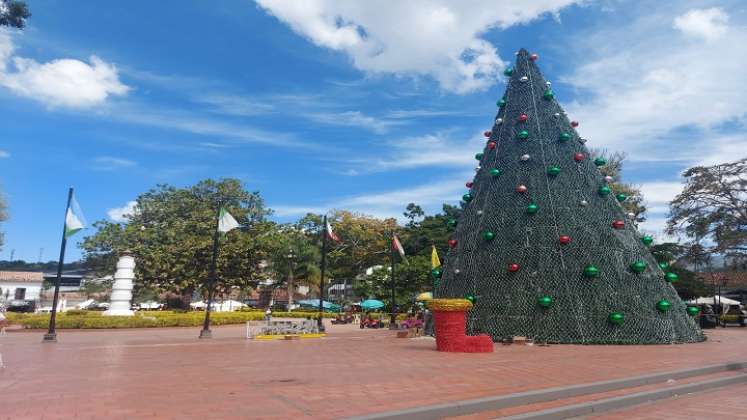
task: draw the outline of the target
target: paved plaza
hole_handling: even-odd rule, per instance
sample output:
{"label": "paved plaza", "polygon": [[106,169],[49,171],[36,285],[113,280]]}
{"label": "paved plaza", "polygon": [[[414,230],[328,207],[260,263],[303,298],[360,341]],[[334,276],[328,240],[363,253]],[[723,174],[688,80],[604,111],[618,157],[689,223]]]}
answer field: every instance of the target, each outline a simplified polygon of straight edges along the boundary
{"label": "paved plaza", "polygon": [[[432,339],[396,339],[391,331],[362,330],[355,326],[329,326],[328,338],[296,341],[252,341],[244,339],[244,326],[215,327],[213,340],[197,340],[199,328],[141,329],[96,331],[60,331],[58,344],[41,344],[42,332],[13,332],[0,337],[0,350],[5,367],[0,369],[0,387],[3,418],[15,419],[222,418],[338,418],[544,388],[622,378],[726,362],[746,361],[747,330],[736,328],[708,331],[708,342],[686,345],[628,346],[583,346],[577,345],[529,346],[496,346],[493,354],[450,354],[436,352]],[[680,397],[683,406],[669,400],[629,409],[632,414],[661,407],[686,407],[687,401],[710,401],[716,414],[720,405],[747,412],[747,403],[728,388],[729,402],[715,404],[722,391]],[[637,418],[612,412],[599,418]]]}

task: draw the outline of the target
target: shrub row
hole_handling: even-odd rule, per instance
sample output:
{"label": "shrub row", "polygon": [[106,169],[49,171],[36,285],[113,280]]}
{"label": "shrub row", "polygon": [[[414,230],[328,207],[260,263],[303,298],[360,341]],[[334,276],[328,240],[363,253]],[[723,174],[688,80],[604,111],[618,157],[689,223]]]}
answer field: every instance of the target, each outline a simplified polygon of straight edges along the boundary
{"label": "shrub row", "polygon": [[[122,328],[187,327],[193,327],[202,325],[204,318],[204,312],[193,312],[177,313],[165,311],[140,312],[131,317],[110,317],[100,316],[101,312],[93,311],[87,311],[91,313],[81,315],[64,313],[58,315],[56,321],[56,327],[60,329],[99,329]],[[236,312],[217,312],[211,313],[211,325],[241,324],[247,321],[258,321],[264,319],[264,311],[238,311]],[[42,329],[47,328],[49,321],[49,314],[9,314],[8,318],[11,323],[19,324],[28,329]],[[317,313],[309,312],[275,312],[272,317],[289,318],[297,318],[316,317]],[[324,317],[333,317],[336,315],[324,313]]]}

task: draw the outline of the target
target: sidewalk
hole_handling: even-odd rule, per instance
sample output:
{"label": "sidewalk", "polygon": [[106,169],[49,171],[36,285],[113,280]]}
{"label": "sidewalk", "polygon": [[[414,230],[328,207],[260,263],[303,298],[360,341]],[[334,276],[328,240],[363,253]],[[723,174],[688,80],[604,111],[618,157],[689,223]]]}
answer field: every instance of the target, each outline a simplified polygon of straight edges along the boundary
{"label": "sidewalk", "polygon": [[0,394],[3,400],[3,416],[10,418],[166,418],[336,418],[537,389],[618,378],[746,359],[747,329],[734,328],[713,330],[704,344],[645,346],[584,346],[556,345],[548,347],[497,346],[493,354],[448,354],[436,352],[432,339],[396,339],[388,330],[361,330],[355,326],[329,326],[327,339],[255,342],[243,339],[244,326],[214,327],[214,340],[197,340],[199,328],[186,328],[80,331],[60,330],[58,344],[41,344],[41,332],[16,332],[0,338],[0,352],[6,367],[0,370]]}

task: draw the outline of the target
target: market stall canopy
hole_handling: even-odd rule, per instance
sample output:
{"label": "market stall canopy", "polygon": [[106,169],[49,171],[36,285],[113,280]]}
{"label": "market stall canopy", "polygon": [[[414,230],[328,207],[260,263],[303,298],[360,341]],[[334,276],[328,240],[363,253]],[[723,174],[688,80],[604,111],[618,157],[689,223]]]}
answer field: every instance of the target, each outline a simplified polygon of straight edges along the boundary
{"label": "market stall canopy", "polygon": [[425,301],[432,300],[433,298],[432,293],[430,292],[424,292],[417,295],[416,300],[417,301]]}
{"label": "market stall canopy", "polygon": [[369,299],[360,303],[360,305],[363,310],[367,310],[378,309],[382,308],[385,306],[383,302],[378,300],[373,299]]}
{"label": "market stall canopy", "polygon": [[723,296],[715,296],[713,297],[703,297],[696,299],[691,300],[686,303],[691,304],[704,304],[713,305],[717,304],[726,305],[739,305],[740,303],[739,301],[727,298]]}
{"label": "market stall canopy", "polygon": [[[303,307],[310,307],[313,309],[318,309],[319,305],[319,299],[306,299],[308,300],[303,300],[296,302]],[[324,310],[331,311],[340,311],[340,306],[331,302],[323,301],[322,305]]]}

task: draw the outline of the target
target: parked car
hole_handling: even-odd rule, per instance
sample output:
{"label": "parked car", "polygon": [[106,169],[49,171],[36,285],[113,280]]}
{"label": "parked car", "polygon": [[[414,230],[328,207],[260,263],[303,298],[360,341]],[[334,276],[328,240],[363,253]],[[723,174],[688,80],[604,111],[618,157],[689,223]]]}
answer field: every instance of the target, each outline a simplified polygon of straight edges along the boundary
{"label": "parked car", "polygon": [[720,320],[725,327],[728,323],[737,324],[741,327],[745,327],[745,320],[747,317],[747,313],[742,309],[741,305],[734,304],[728,306],[723,315],[720,316]]}
{"label": "parked car", "polygon": [[8,303],[7,311],[12,312],[20,312],[31,313],[35,312],[36,306],[35,301],[23,300],[13,300]]}

